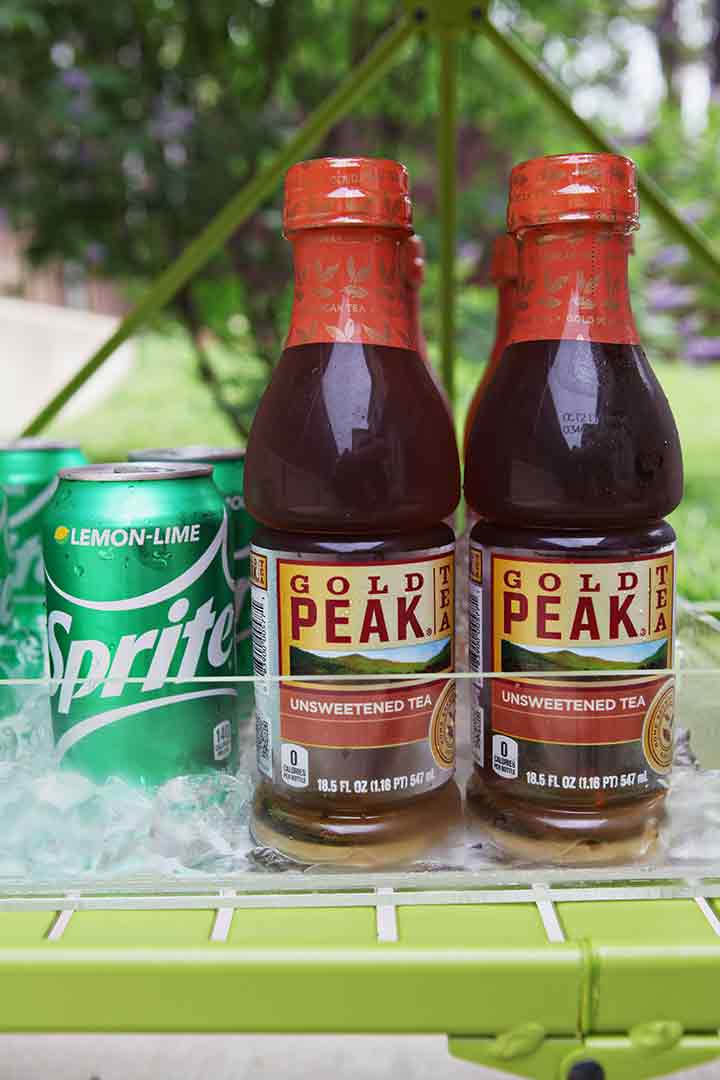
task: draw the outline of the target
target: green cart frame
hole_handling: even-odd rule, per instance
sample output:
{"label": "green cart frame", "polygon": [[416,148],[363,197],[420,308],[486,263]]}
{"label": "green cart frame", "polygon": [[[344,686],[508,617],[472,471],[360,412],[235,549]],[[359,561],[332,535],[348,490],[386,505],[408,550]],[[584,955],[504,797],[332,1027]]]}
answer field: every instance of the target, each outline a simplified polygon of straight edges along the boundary
{"label": "green cart frame", "polygon": [[[686,894],[667,899],[662,881],[577,887],[527,882],[498,889],[457,888],[440,874],[407,876],[400,891],[376,877],[363,887],[333,878],[312,887],[285,878],[282,892],[221,890],[215,893],[0,897],[0,1030],[7,1032],[232,1032],[445,1033],[456,1056],[536,1080],[643,1080],[720,1057],[720,881],[687,882]],[[452,401],[455,349],[456,111],[457,51],[465,34],[483,34],[511,66],[594,150],[617,151],[610,137],[573,111],[567,96],[520,41],[492,25],[485,4],[459,0],[409,1],[393,26],[266,168],[233,198],[143,296],[112,335],[25,429],[25,435],[39,432],[116,349],[164,305],[280,183],[288,166],[314,149],[418,34],[432,35],[439,51],[438,114],[441,239],[441,350],[443,378]],[[694,224],[687,223],[649,176],[639,173],[642,202],[695,259],[698,269],[720,279],[720,259]],[[271,888],[272,875],[258,876],[258,890]]]}
{"label": "green cart frame", "polygon": [[278,894],[71,897],[4,900],[0,912],[0,992],[3,1002],[1,1029],[6,1032],[446,1033],[452,1055],[534,1080],[643,1080],[720,1057],[720,921],[716,899],[632,899],[632,889],[617,890],[625,899],[588,899],[599,891],[529,887],[495,893],[444,889],[434,884],[431,889],[293,892]]}

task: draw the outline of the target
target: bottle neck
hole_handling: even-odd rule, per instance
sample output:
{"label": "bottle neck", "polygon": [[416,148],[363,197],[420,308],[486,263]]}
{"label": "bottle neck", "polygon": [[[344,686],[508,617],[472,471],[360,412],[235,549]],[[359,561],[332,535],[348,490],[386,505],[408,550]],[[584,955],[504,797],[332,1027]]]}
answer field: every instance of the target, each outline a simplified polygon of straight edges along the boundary
{"label": "bottle neck", "polygon": [[508,343],[541,340],[570,340],[636,344],[639,340],[631,308],[628,283],[628,233],[618,225],[590,222],[574,222],[526,229],[518,235],[519,272],[517,308]]}
{"label": "bottle neck", "polygon": [[428,358],[427,345],[422,324],[421,300],[420,299],[421,292],[420,287],[410,284],[407,288],[408,297],[409,319],[415,337],[416,349],[423,360],[427,363],[429,362]]}
{"label": "bottle neck", "polygon": [[315,343],[353,343],[395,347],[417,351],[416,328],[403,277],[402,246],[406,234],[401,230],[372,228],[364,226],[339,226],[304,230],[291,234],[294,253],[295,289],[291,320],[286,347]]}
{"label": "bottle neck", "polygon": [[506,279],[498,282],[498,302],[496,318],[496,326],[495,339],[490,358],[491,363],[495,362],[501,355],[510,337],[517,304],[517,279]]}

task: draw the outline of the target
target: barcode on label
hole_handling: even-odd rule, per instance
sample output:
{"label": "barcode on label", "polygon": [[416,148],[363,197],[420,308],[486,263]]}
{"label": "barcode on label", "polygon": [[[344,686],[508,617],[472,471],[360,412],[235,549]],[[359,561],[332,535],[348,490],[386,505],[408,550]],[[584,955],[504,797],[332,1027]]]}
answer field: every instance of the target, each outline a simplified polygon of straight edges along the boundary
{"label": "barcode on label", "polygon": [[259,712],[256,715],[256,746],[257,762],[259,770],[269,777],[272,777],[272,759],[271,736],[271,729],[269,720]]}
{"label": "barcode on label", "polygon": [[475,704],[472,711],[471,726],[471,739],[473,759],[476,764],[481,767],[484,765],[484,709],[480,706]]}
{"label": "barcode on label", "polygon": [[256,677],[267,677],[268,661],[267,618],[267,594],[253,587],[251,605],[251,622],[253,657],[253,669]]}
{"label": "barcode on label", "polygon": [[471,671],[482,672],[482,587],[471,584],[469,602],[469,662]]}

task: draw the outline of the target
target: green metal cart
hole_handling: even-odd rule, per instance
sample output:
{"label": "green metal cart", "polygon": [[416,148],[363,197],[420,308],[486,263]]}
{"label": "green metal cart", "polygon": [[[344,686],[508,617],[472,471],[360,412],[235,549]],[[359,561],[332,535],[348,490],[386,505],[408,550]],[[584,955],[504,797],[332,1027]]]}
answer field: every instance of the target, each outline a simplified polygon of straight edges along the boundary
{"label": "green metal cart", "polygon": [[[520,869],[359,874],[257,873],[180,892],[172,883],[129,881],[116,889],[13,887],[0,887],[0,1030],[7,1032],[227,1032],[445,1033],[457,1057],[537,1080],[640,1080],[720,1057],[720,867],[709,858],[668,866],[583,872]],[[39,432],[110,355],[175,293],[279,184],[288,165],[310,152],[418,34],[433,36],[439,49],[438,148],[440,159],[442,360],[445,383],[452,399],[455,346],[455,170],[457,51],[464,34],[482,33],[548,106],[560,111],[591,149],[617,150],[607,135],[575,113],[568,99],[519,40],[493,26],[485,4],[461,0],[414,0],[374,48],[264,170],[232,200],[138,302],[111,337],[27,427],[26,434]],[[648,176],[638,176],[643,203],[695,258],[699,271],[720,277],[720,259],[696,227],[686,222]],[[699,647],[694,659],[705,740],[712,743],[719,676],[717,657]],[[720,767],[720,755],[710,748],[702,763]]]}
{"label": "green metal cart", "polygon": [[661,899],[667,888],[660,883],[561,885],[527,883],[499,888],[458,888],[439,875],[418,875],[400,891],[388,885],[344,887],[317,882],[313,892],[297,874],[280,892],[249,891],[193,894],[76,896],[3,899],[0,915],[0,979],[3,1032],[64,1032],[447,1033],[452,1055],[535,1080],[634,1080],[658,1076],[720,1056],[720,951],[720,881],[686,884],[687,898]]}

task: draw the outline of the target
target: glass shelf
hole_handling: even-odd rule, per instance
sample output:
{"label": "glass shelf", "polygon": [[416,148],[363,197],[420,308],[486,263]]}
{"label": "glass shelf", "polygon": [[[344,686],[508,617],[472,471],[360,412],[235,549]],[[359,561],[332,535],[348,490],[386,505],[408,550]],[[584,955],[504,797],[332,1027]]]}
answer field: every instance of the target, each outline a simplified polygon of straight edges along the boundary
{"label": "glass shelf", "polygon": [[[228,907],[396,904],[401,893],[402,904],[525,903],[543,898],[561,900],[645,897],[720,897],[720,622],[708,611],[682,605],[679,615],[679,641],[676,660],[676,763],[669,789],[666,814],[655,843],[642,860],[609,866],[549,865],[534,861],[504,860],[475,815],[462,810],[448,825],[441,836],[405,864],[349,869],[295,863],[253,843],[248,827],[254,773],[250,707],[245,709],[241,766],[236,778],[220,774],[171,781],[158,791],[137,791],[117,779],[98,786],[77,774],[54,768],[47,681],[17,680],[0,684],[0,777],[0,908],[37,907],[50,910],[65,906],[217,907],[219,892],[236,894],[223,901]],[[460,671],[451,677],[457,681],[458,789],[463,793],[473,765],[468,741],[470,674]],[[240,700],[249,701],[248,680],[243,681]]]}

